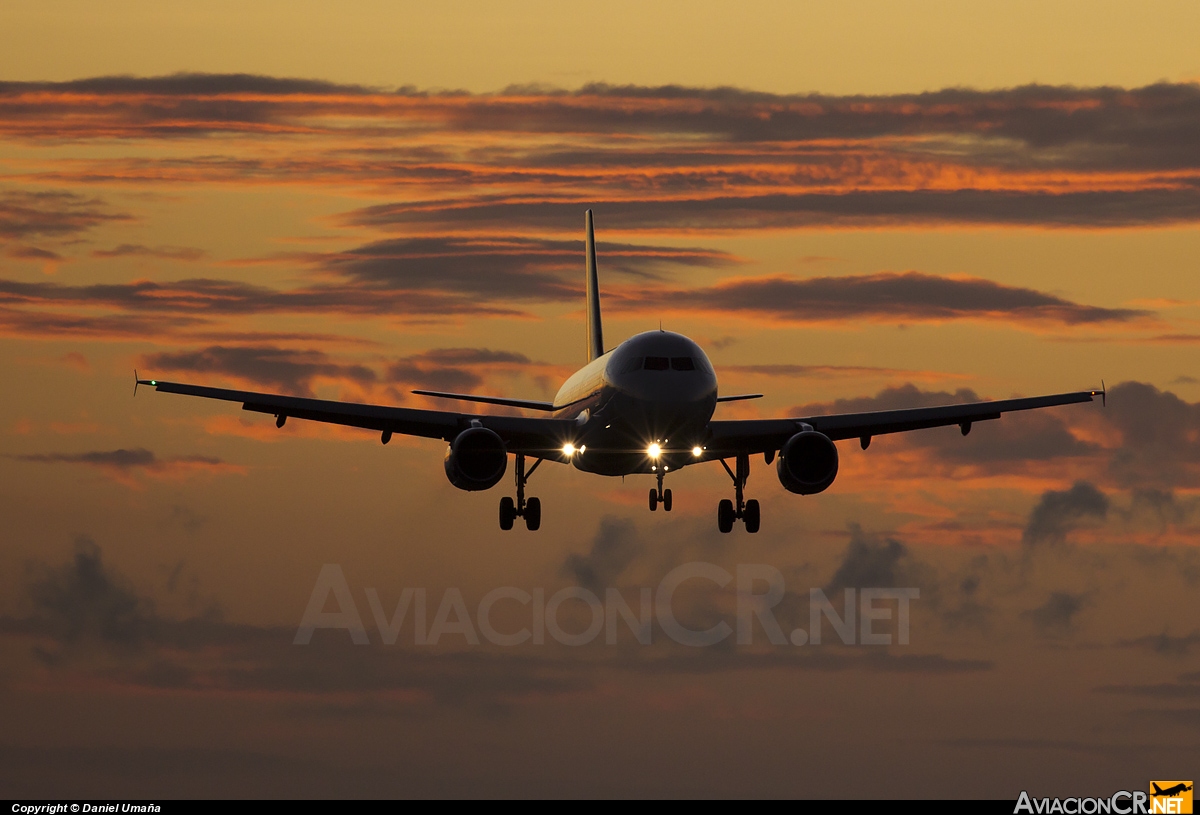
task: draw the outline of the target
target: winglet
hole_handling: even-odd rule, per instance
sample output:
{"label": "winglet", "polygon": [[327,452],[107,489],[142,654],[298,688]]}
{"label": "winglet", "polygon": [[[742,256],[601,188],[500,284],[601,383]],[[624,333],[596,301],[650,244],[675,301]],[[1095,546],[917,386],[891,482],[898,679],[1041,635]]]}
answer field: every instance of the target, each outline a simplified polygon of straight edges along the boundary
{"label": "winglet", "polygon": [[139,376],[136,368],[134,372],[135,376],[135,383],[134,394],[136,397],[137,387],[142,384],[157,387],[159,383],[157,380],[142,380]]}
{"label": "winglet", "polygon": [[1106,407],[1106,388],[1103,378],[1102,380],[1102,387],[1100,393],[1102,400],[1102,406]]}

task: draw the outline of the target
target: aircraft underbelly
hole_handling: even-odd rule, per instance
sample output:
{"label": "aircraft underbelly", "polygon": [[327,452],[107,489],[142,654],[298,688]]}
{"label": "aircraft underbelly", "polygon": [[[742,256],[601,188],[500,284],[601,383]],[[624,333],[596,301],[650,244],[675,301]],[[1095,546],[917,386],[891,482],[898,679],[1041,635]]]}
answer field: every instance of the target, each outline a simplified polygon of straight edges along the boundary
{"label": "aircraft underbelly", "polygon": [[[581,443],[586,444],[586,451],[571,460],[577,469],[590,473],[613,476],[654,472],[657,466],[675,470],[694,462],[691,450],[694,445],[702,443],[706,427],[715,406],[715,395],[692,401],[678,402],[661,400],[645,401],[615,391],[594,414]],[[663,451],[658,460],[651,460],[647,451],[650,443],[658,443]]]}

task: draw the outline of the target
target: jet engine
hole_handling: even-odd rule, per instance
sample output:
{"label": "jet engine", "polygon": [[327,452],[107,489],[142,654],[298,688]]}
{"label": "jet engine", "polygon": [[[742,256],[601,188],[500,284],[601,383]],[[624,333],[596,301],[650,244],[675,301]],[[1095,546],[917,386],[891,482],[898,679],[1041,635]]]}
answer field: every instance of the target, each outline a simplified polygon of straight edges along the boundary
{"label": "jet engine", "polygon": [[815,431],[807,430],[795,434],[781,447],[777,460],[777,474],[782,486],[790,492],[805,495],[820,493],[832,484],[838,472],[838,456],[836,446],[827,436]]}
{"label": "jet engine", "polygon": [[507,451],[503,440],[492,430],[481,427],[473,427],[458,434],[451,443],[445,455],[444,467],[449,483],[462,490],[477,491],[489,489],[505,475],[507,464]]}

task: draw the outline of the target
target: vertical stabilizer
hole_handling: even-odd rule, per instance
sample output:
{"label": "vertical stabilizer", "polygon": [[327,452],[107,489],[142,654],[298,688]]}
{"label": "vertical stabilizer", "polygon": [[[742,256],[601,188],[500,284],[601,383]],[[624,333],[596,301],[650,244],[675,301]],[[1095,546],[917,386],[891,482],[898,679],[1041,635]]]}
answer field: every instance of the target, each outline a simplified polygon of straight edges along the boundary
{"label": "vertical stabilizer", "polygon": [[594,360],[604,354],[599,294],[592,211],[587,209],[585,217],[586,235],[585,241],[587,282],[586,289],[587,333],[588,361]]}

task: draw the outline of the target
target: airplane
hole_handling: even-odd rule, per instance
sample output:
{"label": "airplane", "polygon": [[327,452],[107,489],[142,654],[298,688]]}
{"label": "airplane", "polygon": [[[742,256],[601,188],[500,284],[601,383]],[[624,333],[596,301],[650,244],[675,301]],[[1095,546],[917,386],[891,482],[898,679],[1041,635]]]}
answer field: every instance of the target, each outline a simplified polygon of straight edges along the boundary
{"label": "airplane", "polygon": [[1162,796],[1169,797],[1173,797],[1177,796],[1183,792],[1189,791],[1193,789],[1192,785],[1189,785],[1184,782],[1176,784],[1164,790],[1157,785],[1156,783],[1152,782],[1152,786],[1155,791],[1151,793],[1152,798]]}
{"label": "airplane", "polygon": [[767,467],[774,462],[779,483],[792,494],[811,495],[825,491],[836,479],[839,461],[836,442],[856,438],[865,451],[874,436],[956,424],[965,437],[975,423],[999,418],[1003,413],[1093,401],[1104,389],[1005,400],[872,412],[759,419],[713,419],[717,404],[762,397],[758,394],[719,395],[716,371],[700,346],[686,336],[661,329],[639,333],[606,352],[604,348],[592,210],[585,211],[586,328],[587,363],[567,379],[551,402],[414,389],[416,395],[542,412],[549,416],[517,416],[385,406],[224,389],[135,377],[135,385],[153,386],[157,391],[242,403],[243,410],[274,415],[281,429],[289,418],[375,430],[386,445],[395,433],[448,441],[443,467],[450,484],[464,491],[489,490],[505,476],[510,454],[514,459],[515,496],[503,496],[498,507],[501,530],[511,530],[519,516],[531,532],[541,526],[541,500],[524,494],[529,479],[543,462],[569,464],[584,472],[608,476],[651,474],[657,480],[648,497],[649,510],[672,511],[673,495],[663,482],[668,473],[701,463],[719,461],[733,482],[734,498],[718,502],[718,531],[728,534],[739,520],[749,534],[759,532],[762,516],[758,500],[745,498],[751,456],[763,455]]}

